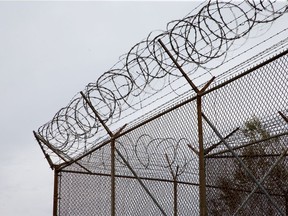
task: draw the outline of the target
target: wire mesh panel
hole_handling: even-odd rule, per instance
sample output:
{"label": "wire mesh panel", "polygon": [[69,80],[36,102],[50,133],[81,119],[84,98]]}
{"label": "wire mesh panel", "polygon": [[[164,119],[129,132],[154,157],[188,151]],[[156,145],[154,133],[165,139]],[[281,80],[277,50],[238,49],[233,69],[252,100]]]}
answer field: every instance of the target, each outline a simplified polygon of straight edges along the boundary
{"label": "wire mesh panel", "polygon": [[[278,111],[283,111],[287,110],[287,100],[288,78],[287,70],[288,60],[288,56],[284,55],[276,60],[234,81],[214,91],[210,92],[203,97],[203,111],[218,129],[220,133],[224,136],[254,117],[258,118],[262,118],[270,116],[278,116]],[[206,133],[208,138],[210,134]],[[212,130],[206,129],[210,132]]]}
{"label": "wire mesh panel", "polygon": [[[287,124],[278,112],[281,111],[287,115],[287,102],[288,76],[286,71],[288,57],[285,55],[245,76],[217,90],[206,95],[204,99],[204,111],[223,136],[225,136],[240,126],[240,130],[228,139],[227,143],[234,148],[236,148],[235,152],[250,170],[257,180],[261,180],[267,173],[268,175],[262,184],[279,208],[278,211],[271,203],[267,196],[263,191],[258,188],[253,194],[251,193],[256,184],[235,158],[228,150],[222,142],[210,152],[212,153],[206,157],[206,164],[207,184],[213,186],[207,189],[208,212],[212,215],[231,215],[235,213],[242,215],[281,215],[279,211],[288,213],[287,198],[288,179],[287,166],[287,159],[282,159],[272,170],[271,168],[288,144],[287,135],[288,129]],[[210,146],[218,142],[221,139],[214,134],[215,139],[206,144]]]}
{"label": "wire mesh panel", "polygon": [[[116,214],[119,215],[140,215],[138,216],[145,215],[161,215],[161,211],[160,211],[152,200],[139,183],[137,179],[125,179],[117,178],[116,185]],[[169,200],[169,185],[163,188],[164,185],[162,185],[163,190],[161,191],[159,195],[164,196]],[[150,181],[144,184],[147,185],[151,188],[158,182],[152,181]],[[153,190],[154,194],[155,195],[156,190]],[[159,197],[154,197],[158,200],[159,200]]]}
{"label": "wire mesh panel", "polygon": [[73,216],[88,215],[111,215],[110,196],[110,178],[105,176],[98,176],[94,175],[84,174],[71,173],[63,171],[59,176],[59,184],[58,211],[58,215],[69,215]]}
{"label": "wire mesh panel", "polygon": [[178,109],[175,109],[160,117],[150,121],[117,139],[117,147],[133,168],[136,169],[139,176],[151,177],[155,178],[172,180],[171,170],[175,173],[178,166],[178,180],[197,183],[197,167],[195,171],[195,167],[198,159],[191,150],[189,150],[188,145],[197,145],[197,124],[196,105],[193,100],[191,103],[185,105]]}
{"label": "wire mesh panel", "polygon": [[[286,70],[288,58],[287,54],[249,73],[240,75],[236,79],[215,85],[209,89],[203,96],[203,112],[212,123],[212,127],[207,121],[203,121],[205,165],[206,173],[206,207],[209,215],[231,215],[235,213],[242,215],[281,215],[280,211],[288,213],[288,181],[287,162],[288,126],[284,116],[288,116],[287,103],[288,76]],[[58,215],[111,215],[112,203],[112,190],[111,183],[115,178],[115,215],[199,215],[199,163],[197,150],[198,146],[198,122],[196,97],[189,97],[187,101],[165,112],[150,119],[136,127],[128,127],[115,141],[115,161],[111,160],[111,140],[104,141],[100,146],[73,162],[65,165],[59,170],[58,201]],[[265,191],[256,187],[255,182],[239,162],[239,157]],[[215,127],[224,138],[225,144],[220,136],[215,133]],[[277,204],[277,208],[271,204],[271,199]],[[112,169],[112,163],[115,163],[115,170]],[[233,153],[228,149],[227,145],[232,148]]]}

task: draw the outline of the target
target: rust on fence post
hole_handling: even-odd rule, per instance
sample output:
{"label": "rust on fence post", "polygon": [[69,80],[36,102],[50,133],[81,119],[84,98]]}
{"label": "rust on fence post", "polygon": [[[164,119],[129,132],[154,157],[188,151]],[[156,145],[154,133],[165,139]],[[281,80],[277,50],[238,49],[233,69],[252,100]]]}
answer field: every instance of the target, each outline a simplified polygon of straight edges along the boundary
{"label": "rust on fence post", "polygon": [[173,186],[174,190],[173,188],[174,194],[173,192],[174,196],[174,216],[177,216],[178,214],[178,203],[177,205],[178,199],[177,200],[178,194],[178,189],[177,185],[178,186],[177,182],[177,178],[176,178],[174,179],[173,180],[173,184],[174,188]]}
{"label": "rust on fence post", "polygon": [[173,62],[179,70],[183,76],[195,92],[198,94],[199,92],[198,88],[196,86],[188,76],[177,62],[173,56],[169,51],[162,41],[159,39],[158,41],[165,51],[169,56]]}
{"label": "rust on fence post", "polygon": [[116,189],[115,186],[115,139],[112,139],[111,144],[111,216],[115,216],[115,194],[116,196],[115,189]]}
{"label": "rust on fence post", "polygon": [[87,103],[94,113],[96,117],[100,122],[101,124],[109,135],[111,138],[113,135],[113,134],[102,119],[101,118],[100,116],[92,104],[85,95],[82,91],[80,93],[83,98],[85,101]]}
{"label": "rust on fence post", "polygon": [[197,98],[197,112],[198,128],[198,132],[199,152],[199,180],[200,200],[200,214],[201,216],[205,216],[207,215],[206,200],[206,180],[205,167],[204,150],[203,131],[203,125],[201,113],[202,113],[202,100],[201,96],[198,95]]}
{"label": "rust on fence post", "polygon": [[57,216],[58,212],[58,185],[59,187],[58,175],[59,171],[58,173],[58,168],[55,168],[54,173],[54,188],[53,203],[53,216]]}
{"label": "rust on fence post", "polygon": [[34,130],[33,132],[34,136],[36,139],[42,151],[45,156],[46,160],[48,161],[49,165],[52,170],[54,169],[54,165],[53,162],[50,157],[46,152],[41,144],[41,142],[36,132]]}

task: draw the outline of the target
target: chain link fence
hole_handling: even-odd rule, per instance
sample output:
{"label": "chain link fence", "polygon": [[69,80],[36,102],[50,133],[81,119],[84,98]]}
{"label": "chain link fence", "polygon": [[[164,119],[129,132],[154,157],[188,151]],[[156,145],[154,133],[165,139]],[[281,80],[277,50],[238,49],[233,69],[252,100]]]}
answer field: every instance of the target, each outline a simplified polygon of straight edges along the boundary
{"label": "chain link fence", "polygon": [[[53,215],[67,216],[148,215],[288,215],[288,173],[287,168],[288,120],[288,48],[287,28],[282,26],[288,11],[288,4],[274,1],[242,1],[238,2],[206,1],[201,3],[190,13],[182,19],[169,22],[165,31],[151,33],[143,40],[131,48],[127,54],[121,56],[118,63],[99,77],[96,82],[89,83],[84,90],[76,94],[69,103],[55,114],[52,120],[41,126],[34,135],[51,168],[55,170],[54,199]],[[267,27],[279,19],[276,31],[263,37]],[[259,35],[259,41],[250,42],[245,39]],[[249,49],[244,49],[244,43],[248,43]]]}
{"label": "chain link fence", "polygon": [[[56,170],[55,201],[57,208],[57,215],[111,215],[112,210],[117,215],[198,215],[200,210],[199,186],[203,180],[199,179],[199,115],[197,115],[197,96],[191,96],[180,103],[133,126],[128,126],[120,133],[104,141],[94,149],[77,160],[68,163]],[[205,172],[206,203],[205,207],[208,215],[283,215],[288,213],[288,183],[287,159],[288,127],[287,118],[288,114],[287,103],[288,75],[287,71],[288,61],[287,51],[280,55],[248,72],[244,72],[229,80],[216,82],[202,94],[203,129]],[[113,141],[115,145],[115,151],[111,150]]]}

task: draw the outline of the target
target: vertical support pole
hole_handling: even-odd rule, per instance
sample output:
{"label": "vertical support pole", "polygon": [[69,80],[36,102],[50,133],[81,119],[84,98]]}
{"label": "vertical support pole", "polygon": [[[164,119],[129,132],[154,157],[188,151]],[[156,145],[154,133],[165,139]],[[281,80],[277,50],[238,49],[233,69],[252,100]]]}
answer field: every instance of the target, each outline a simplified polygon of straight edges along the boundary
{"label": "vertical support pole", "polygon": [[207,211],[206,200],[206,180],[205,159],[205,152],[204,145],[203,130],[202,101],[202,95],[212,82],[214,81],[215,77],[212,77],[197,94],[197,110],[198,128],[198,132],[199,152],[199,185],[200,205],[200,216],[204,216],[208,215]]}
{"label": "vertical support pole", "polygon": [[173,181],[173,202],[174,216],[177,216],[178,212],[177,213],[178,207],[178,201],[177,203],[178,198],[177,193],[178,195],[177,188],[178,190],[177,185],[178,187],[177,182],[177,178],[178,174],[179,166],[177,166],[176,171],[176,173],[174,173],[172,167],[172,163],[170,163],[169,158],[167,154],[165,154],[166,159],[168,164]]}
{"label": "vertical support pole", "polygon": [[115,194],[116,196],[115,189],[115,141],[114,137],[111,141],[111,216],[115,216],[115,199],[116,201]]}
{"label": "vertical support pole", "polygon": [[55,168],[54,173],[54,193],[53,197],[54,195],[53,200],[53,216],[57,216],[58,212],[58,185],[59,187],[58,174],[59,173],[57,169],[58,168]]}
{"label": "vertical support pole", "polygon": [[94,113],[96,117],[100,122],[103,127],[111,138],[111,216],[115,216],[115,194],[116,196],[115,187],[115,139],[126,126],[126,124],[115,133],[117,134],[113,134],[105,123],[101,118],[100,116],[92,104],[85,95],[82,91],[80,93],[88,105],[92,110]]}
{"label": "vertical support pole", "polygon": [[201,95],[197,95],[197,112],[198,128],[198,132],[199,152],[199,185],[200,205],[200,216],[205,216],[207,215],[206,200],[206,184],[205,165],[204,150],[203,131],[202,111],[202,100]]}
{"label": "vertical support pole", "polygon": [[176,174],[173,178],[173,189],[174,193],[173,191],[174,199],[174,216],[177,216],[178,214],[178,189],[177,185],[178,187],[177,180],[177,171]]}
{"label": "vertical support pole", "polygon": [[199,152],[199,192],[200,200],[199,198],[200,206],[200,216],[206,216],[207,214],[206,201],[206,185],[205,166],[204,149],[203,134],[202,117],[201,96],[213,81],[216,77],[212,77],[212,79],[206,83],[206,84],[200,91],[197,87],[189,77],[184,71],[173,56],[169,51],[162,41],[159,39],[158,41],[173,62],[174,63],[193,90],[196,92],[197,96],[197,110],[198,126],[198,130]]}

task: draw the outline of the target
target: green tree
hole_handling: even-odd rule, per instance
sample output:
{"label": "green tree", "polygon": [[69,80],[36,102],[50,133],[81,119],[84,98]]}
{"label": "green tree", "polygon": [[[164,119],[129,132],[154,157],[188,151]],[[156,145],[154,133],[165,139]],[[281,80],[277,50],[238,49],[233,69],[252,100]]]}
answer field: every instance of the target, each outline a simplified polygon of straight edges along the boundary
{"label": "green tree", "polygon": [[[210,215],[230,215],[234,213],[252,190],[255,186],[254,182],[239,163],[234,159],[229,158],[230,162],[225,165],[227,165],[225,173],[219,173],[215,180],[217,189],[214,190],[215,192],[208,202],[212,206],[208,207]],[[271,138],[268,128],[265,128],[258,118],[254,117],[252,119],[247,121],[241,131],[247,142],[251,144],[238,150],[238,154],[246,165],[257,179],[261,179],[273,164],[277,158],[275,155],[280,154],[282,150],[279,138]],[[271,196],[288,216],[288,175],[287,166],[284,159],[273,169],[267,179],[262,184]],[[250,199],[248,203],[243,207],[239,213],[239,215],[277,215],[277,211],[260,189],[258,189],[254,195]]]}

